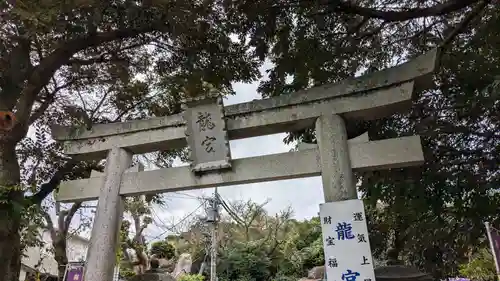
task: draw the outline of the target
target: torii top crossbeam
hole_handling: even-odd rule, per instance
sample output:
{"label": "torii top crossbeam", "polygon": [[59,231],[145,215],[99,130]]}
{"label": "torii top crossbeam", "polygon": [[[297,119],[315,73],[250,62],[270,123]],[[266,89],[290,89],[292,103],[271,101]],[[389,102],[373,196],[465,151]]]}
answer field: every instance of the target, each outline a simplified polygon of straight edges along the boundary
{"label": "torii top crossbeam", "polygon": [[[323,114],[339,114],[347,120],[371,120],[384,117],[399,111],[405,111],[409,108],[414,87],[419,90],[427,88],[430,83],[429,75],[433,73],[437,67],[438,49],[433,49],[427,53],[400,65],[359,77],[347,79],[340,82],[316,87],[291,94],[227,106],[224,107],[229,139],[239,139],[298,130],[313,126],[316,118]],[[96,124],[89,130],[83,127],[79,128],[54,126],[51,131],[55,140],[64,142],[64,153],[82,159],[103,159],[110,148],[118,146],[127,149],[136,154],[146,153],[160,150],[181,148],[186,146],[185,123],[181,114],[120,123]]]}

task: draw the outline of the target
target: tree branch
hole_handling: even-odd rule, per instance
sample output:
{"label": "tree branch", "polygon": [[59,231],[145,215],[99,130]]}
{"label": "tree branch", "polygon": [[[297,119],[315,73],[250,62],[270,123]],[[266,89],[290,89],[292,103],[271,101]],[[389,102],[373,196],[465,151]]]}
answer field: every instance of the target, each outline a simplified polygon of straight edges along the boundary
{"label": "tree branch", "polygon": [[111,85],[104,94],[103,96],[96,107],[93,109],[89,117],[89,118],[93,123],[96,114],[101,107],[104,103],[108,96],[113,90],[113,88]]}
{"label": "tree branch", "polygon": [[120,245],[122,253],[127,262],[132,263],[132,259],[129,254],[127,250],[128,250],[127,243],[121,243],[121,245]]}
{"label": "tree branch", "polygon": [[68,214],[68,210],[62,210],[64,211],[60,211],[58,215],[58,228],[60,232],[62,232],[64,228],[64,224],[66,215]]}
{"label": "tree branch", "polygon": [[50,79],[62,65],[68,64],[72,56],[78,52],[91,47],[95,47],[108,42],[134,37],[140,34],[162,29],[166,26],[162,24],[152,24],[142,27],[116,30],[107,32],[103,32],[91,34],[60,43],[56,49],[49,55],[42,60],[34,69],[20,95],[20,97],[16,105],[18,122],[15,129],[17,139],[23,138],[27,127],[32,106],[38,94],[49,81]]}
{"label": "tree branch", "polygon": [[121,62],[126,61],[126,59],[120,58],[108,58],[107,59],[105,55],[97,57],[86,59],[73,59],[69,60],[66,64],[68,65],[75,66],[83,66],[97,64],[102,63],[117,62]]}
{"label": "tree branch", "polygon": [[478,16],[486,7],[491,1],[492,0],[484,0],[474,7],[472,11],[468,14],[466,16],[452,31],[442,42],[440,45],[441,48],[446,48],[454,39],[459,34],[470,24],[472,20]]}
{"label": "tree branch", "polygon": [[54,190],[58,187],[64,176],[68,172],[74,167],[75,161],[71,160],[67,162],[61,167],[57,170],[48,182],[42,184],[39,191],[31,196],[27,198],[33,204],[39,204]]}
{"label": "tree branch", "polygon": [[143,230],[147,227],[145,226],[141,226],[141,221],[139,215],[135,214],[132,214],[133,219],[134,223],[134,227],[136,232],[134,239],[135,243],[143,243],[142,234]]}
{"label": "tree branch", "polygon": [[22,90],[21,85],[23,85],[23,81],[29,76],[33,69],[30,54],[32,42],[30,40],[27,36],[19,35],[12,38],[17,44],[12,51],[7,54],[3,53],[3,60],[13,67],[3,68],[0,78],[0,88],[2,88],[2,100],[0,104],[1,109],[11,111],[15,105],[19,94]]}
{"label": "tree branch", "polygon": [[64,234],[66,236],[68,232],[72,219],[77,211],[81,206],[82,203],[81,202],[77,202],[73,204],[70,209],[67,213],[66,217],[64,219],[64,224],[62,229],[61,230]]}
{"label": "tree branch", "polygon": [[147,227],[148,226],[144,224],[143,227],[142,225],[138,233],[142,238],[142,234]]}
{"label": "tree branch", "polygon": [[118,115],[113,121],[114,122],[119,122],[125,115],[139,106],[147,102],[152,100],[155,96],[156,95],[153,95],[142,99],[131,106],[127,108]]}
{"label": "tree branch", "polygon": [[47,223],[47,227],[50,233],[52,241],[55,241],[57,237],[57,234],[55,229],[54,226],[52,219],[49,214],[45,211],[42,210],[42,214]]}
{"label": "tree branch", "polygon": [[30,117],[29,118],[28,123],[29,125],[33,124],[36,120],[42,116],[55,99],[56,94],[60,91],[69,87],[75,83],[76,83],[76,79],[74,79],[60,86],[57,86],[57,84],[54,79],[53,79],[55,87],[53,91],[51,92],[50,93],[45,85],[44,87],[47,93],[47,95],[45,99],[37,109],[33,111]]}
{"label": "tree branch", "polygon": [[28,200],[33,204],[39,204],[53,191],[57,189],[60,183],[66,175],[70,175],[72,177],[79,177],[84,176],[92,170],[97,170],[102,171],[102,167],[97,163],[91,163],[90,165],[80,166],[82,165],[76,166],[79,162],[73,159],[69,159],[67,162],[56,171],[48,182],[41,184],[40,188],[38,192],[26,198]]}
{"label": "tree branch", "polygon": [[50,95],[44,100],[36,110],[35,109],[29,118],[28,123],[30,125],[31,125],[45,113],[45,112],[53,102],[54,100],[54,96]]}
{"label": "tree branch", "polygon": [[338,12],[348,14],[357,14],[365,17],[379,19],[389,22],[404,21],[422,17],[439,16],[458,11],[480,1],[481,0],[450,0],[446,2],[437,4],[433,6],[424,8],[415,8],[402,11],[387,11],[363,7],[355,5],[353,1],[338,1],[330,0],[325,4],[329,6],[328,12]]}
{"label": "tree branch", "polygon": [[131,44],[119,49],[114,51],[101,54],[95,57],[82,59],[78,58],[73,58],[68,61],[67,65],[77,66],[81,66],[113,62],[128,62],[127,58],[120,57],[119,53],[132,49],[137,48],[143,45],[142,43],[138,43],[134,44]]}

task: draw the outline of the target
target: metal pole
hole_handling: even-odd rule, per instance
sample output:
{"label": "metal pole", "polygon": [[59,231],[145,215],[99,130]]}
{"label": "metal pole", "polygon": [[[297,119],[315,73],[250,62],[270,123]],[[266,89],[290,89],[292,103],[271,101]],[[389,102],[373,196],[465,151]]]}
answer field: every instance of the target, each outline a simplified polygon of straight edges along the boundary
{"label": "metal pole", "polygon": [[206,253],[203,261],[200,267],[198,274],[201,275],[203,274],[206,264],[207,255]]}
{"label": "metal pole", "polygon": [[216,273],[216,267],[217,251],[216,246],[217,248],[217,236],[216,238],[217,227],[216,223],[213,223],[212,230],[212,238],[211,257],[211,276],[210,280],[212,281],[216,281],[217,280]]}
{"label": "metal pole", "polygon": [[217,256],[217,233],[218,211],[218,207],[217,186],[215,189],[214,197],[211,203],[212,203],[212,209],[214,212],[214,220],[212,224],[211,243],[211,251],[210,272],[211,274],[210,281],[216,281],[217,279],[217,274],[216,270],[217,260],[216,262]]}
{"label": "metal pole", "polygon": [[484,223],[486,228],[488,239],[489,240],[492,253],[494,259],[495,267],[496,267],[497,275],[498,280],[500,280],[500,268],[498,262],[498,260],[496,254],[494,243],[491,236],[491,229],[489,225],[489,222],[486,222]]}
{"label": "metal pole", "polygon": [[69,264],[68,263],[64,266],[65,268],[65,270],[63,276],[63,280],[60,281],[66,281],[66,277],[68,269]]}

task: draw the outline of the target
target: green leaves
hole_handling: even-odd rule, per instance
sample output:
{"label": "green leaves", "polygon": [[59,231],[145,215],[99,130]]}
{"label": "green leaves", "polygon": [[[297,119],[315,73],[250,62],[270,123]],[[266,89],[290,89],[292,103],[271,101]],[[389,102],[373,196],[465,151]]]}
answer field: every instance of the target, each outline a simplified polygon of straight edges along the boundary
{"label": "green leaves", "polygon": [[224,280],[267,280],[270,276],[270,271],[271,261],[265,250],[260,247],[253,245],[250,243],[234,243],[231,248],[227,248],[224,252],[221,253],[221,261],[218,266],[220,278]]}
{"label": "green leaves", "polygon": [[204,281],[205,279],[203,275],[195,274],[185,274],[181,276],[180,276],[178,280],[179,281]]}
{"label": "green leaves", "polygon": [[151,246],[150,253],[158,258],[166,259],[170,259],[174,257],[175,255],[175,249],[173,245],[167,241],[158,241],[151,244]]}
{"label": "green leaves", "polygon": [[492,280],[496,280],[497,274],[493,257],[489,249],[485,248],[480,248],[474,255],[471,260],[467,263],[460,265],[459,271],[461,276],[468,278],[471,280],[485,281]]}

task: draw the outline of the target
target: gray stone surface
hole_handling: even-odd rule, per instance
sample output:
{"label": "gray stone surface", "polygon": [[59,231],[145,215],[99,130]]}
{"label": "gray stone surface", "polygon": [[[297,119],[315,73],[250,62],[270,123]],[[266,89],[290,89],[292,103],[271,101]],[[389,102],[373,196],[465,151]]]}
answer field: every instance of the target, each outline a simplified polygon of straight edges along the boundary
{"label": "gray stone surface", "polygon": [[190,102],[185,104],[184,118],[186,123],[185,132],[187,143],[190,150],[190,156],[192,171],[197,172],[210,171],[229,168],[231,167],[231,157],[224,113],[224,109],[221,96],[214,98],[208,98],[194,102]]}
{"label": "gray stone surface", "polygon": [[354,179],[352,172],[351,158],[348,143],[344,120],[338,115],[320,116],[316,123],[316,136],[319,148],[319,153],[321,158],[322,176],[323,187],[325,202],[329,202],[352,199],[357,199],[356,189]]}
{"label": "gray stone surface", "polygon": [[[408,82],[403,84],[366,93],[306,103],[289,107],[272,108],[266,110],[230,116],[226,115],[226,119],[229,139],[238,139],[292,131],[303,129],[313,126],[317,117],[327,114],[340,114],[348,120],[371,120],[383,117],[407,109],[411,106],[411,100],[414,82]],[[96,124],[92,130],[74,140],[64,142],[64,149],[65,153],[77,156],[81,159],[99,159],[109,149],[115,146],[126,147],[136,154],[145,153],[165,149],[172,149],[181,148],[187,145],[185,134],[185,126],[180,114],[165,117],[161,120],[155,119],[141,120],[128,122],[130,126],[123,127],[122,123],[106,124]],[[123,130],[123,128],[137,128],[135,122],[139,122],[141,129],[129,130]],[[54,137],[58,138],[57,130],[53,131]],[[104,136],[99,134],[105,132],[111,133]],[[358,128],[354,128],[355,134]]]}
{"label": "gray stone surface", "polygon": [[120,194],[120,185],[124,172],[130,167],[132,160],[132,154],[123,149],[115,148],[109,151],[104,176],[100,186],[97,186],[100,190],[96,215],[92,229],[85,270],[85,281],[107,281],[112,279],[116,258],[116,249],[121,221],[123,213],[123,200]]}
{"label": "gray stone surface", "polygon": [[310,271],[309,269],[308,276],[308,278],[311,279],[323,279],[325,275],[325,267],[323,266],[315,266],[317,267],[313,267]]}
{"label": "gray stone surface", "polygon": [[[120,193],[124,196],[194,189],[278,180],[308,177],[321,175],[321,159],[319,149],[308,149],[308,150],[240,159],[233,159],[232,164],[232,169],[228,171],[200,176],[193,175],[189,167],[179,167],[124,174]],[[365,171],[421,165],[424,159],[419,136],[401,138],[359,143],[354,142],[349,144],[349,152],[352,169]],[[58,201],[67,202],[78,200],[94,200],[99,194],[99,190],[102,185],[103,177],[92,178],[62,182],[56,197]]]}

